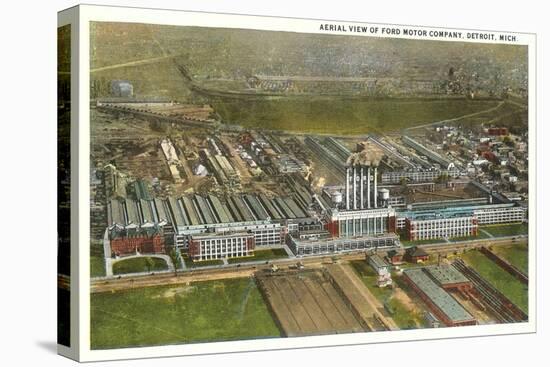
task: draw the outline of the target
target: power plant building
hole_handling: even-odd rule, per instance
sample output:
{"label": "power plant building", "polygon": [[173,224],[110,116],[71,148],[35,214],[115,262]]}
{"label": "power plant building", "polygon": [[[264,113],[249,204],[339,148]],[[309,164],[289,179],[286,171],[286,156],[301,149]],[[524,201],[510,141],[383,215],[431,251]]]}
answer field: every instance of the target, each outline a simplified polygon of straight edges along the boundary
{"label": "power plant building", "polygon": [[[303,255],[364,250],[371,248],[392,248],[400,245],[399,238],[395,233],[396,227],[395,210],[387,206],[390,191],[384,190],[379,191],[377,185],[377,169],[382,154],[375,148],[363,146],[361,151],[348,156],[345,166],[345,187],[342,199],[333,191],[331,195],[332,199],[332,205],[325,215],[325,234],[303,236],[303,233],[290,233],[288,244],[292,251],[298,256]],[[330,155],[336,160],[341,161],[346,148],[333,139],[326,142],[329,147],[336,151]],[[320,207],[327,207],[321,201]]]}

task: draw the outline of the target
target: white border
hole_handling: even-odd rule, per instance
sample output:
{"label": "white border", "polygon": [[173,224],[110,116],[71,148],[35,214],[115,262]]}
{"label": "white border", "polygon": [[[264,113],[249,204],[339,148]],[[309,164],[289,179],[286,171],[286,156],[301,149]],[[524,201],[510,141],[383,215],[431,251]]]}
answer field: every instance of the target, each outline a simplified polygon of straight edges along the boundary
{"label": "white border", "polygon": [[[529,65],[529,190],[531,199],[529,205],[530,224],[529,229],[529,322],[518,324],[481,325],[451,328],[390,331],[369,333],[249,340],[104,350],[90,350],[90,304],[89,251],[83,251],[77,259],[73,256],[72,263],[78,266],[79,282],[72,290],[80,295],[78,308],[81,317],[78,329],[78,340],[72,339],[73,345],[78,348],[78,360],[86,361],[143,358],[266,350],[360,344],[477,336],[529,333],[536,332],[536,204],[534,199],[536,191],[536,57],[536,38],[535,34],[491,31],[496,34],[514,34],[518,41],[511,43],[458,39],[436,39],[442,41],[455,42],[492,43],[528,45]],[[80,114],[79,125],[78,154],[85,159],[80,160],[78,170],[78,184],[81,189],[79,199],[79,242],[84,250],[89,246],[90,223],[89,200],[89,156],[90,152],[89,129],[89,21],[128,22],[188,26],[234,28],[279,31],[364,36],[359,34],[319,31],[320,23],[331,23],[365,25],[369,26],[376,23],[367,23],[256,16],[149,9],[82,5],[78,7],[79,59],[78,80],[79,86],[78,107]],[[445,28],[406,26],[415,29],[436,30]],[[397,36],[401,38],[437,40],[433,38]],[[474,31],[457,29],[444,29],[451,31]],[[382,35],[378,37],[393,37]]]}

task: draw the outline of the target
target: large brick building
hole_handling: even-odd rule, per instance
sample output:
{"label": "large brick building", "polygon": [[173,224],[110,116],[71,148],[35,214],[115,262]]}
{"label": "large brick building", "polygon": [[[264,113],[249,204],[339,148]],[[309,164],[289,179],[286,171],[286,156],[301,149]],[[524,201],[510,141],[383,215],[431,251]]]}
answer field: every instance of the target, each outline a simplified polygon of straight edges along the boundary
{"label": "large brick building", "polygon": [[111,230],[110,235],[110,242],[111,252],[113,255],[120,256],[128,255],[138,253],[144,254],[146,253],[150,254],[165,253],[165,242],[164,235],[160,229],[156,228],[149,229],[137,229]]}

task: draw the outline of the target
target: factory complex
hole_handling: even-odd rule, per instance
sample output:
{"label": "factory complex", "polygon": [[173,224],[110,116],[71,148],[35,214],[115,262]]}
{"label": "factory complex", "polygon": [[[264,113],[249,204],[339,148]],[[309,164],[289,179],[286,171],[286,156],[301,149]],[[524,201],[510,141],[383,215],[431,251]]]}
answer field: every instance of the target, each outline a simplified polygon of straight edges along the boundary
{"label": "factory complex", "polygon": [[[286,245],[297,256],[396,248],[402,247],[401,241],[447,240],[451,238],[476,238],[480,226],[496,224],[522,223],[527,220],[527,208],[520,203],[512,201],[476,182],[464,177],[460,164],[455,165],[428,149],[421,149],[414,139],[404,139],[404,145],[425,154],[412,166],[403,171],[386,169],[393,163],[388,154],[391,150],[377,138],[371,137],[356,143],[353,151],[341,141],[331,137],[321,138],[305,136],[304,144],[321,168],[329,169],[336,178],[335,185],[326,185],[317,192],[307,180],[307,155],[296,149],[297,140],[286,142],[273,135],[251,131],[241,136],[235,149],[217,136],[206,138],[206,147],[198,150],[198,163],[193,164],[198,176],[208,175],[226,189],[225,193],[216,192],[161,196],[154,194],[143,180],[135,180],[120,194],[121,181],[115,167],[109,167],[105,185],[112,191],[107,206],[107,228],[105,240],[109,242],[111,256],[122,256],[137,253],[164,253],[167,247],[174,246],[194,261],[211,260],[253,256],[256,248],[280,247]],[[281,178],[290,191],[284,195],[242,191],[242,172],[236,162],[237,158],[246,164],[254,175],[261,171]],[[180,155],[171,140],[164,138],[159,142],[174,181],[180,181]],[[417,200],[415,195],[435,195],[436,200]],[[472,196],[456,197],[456,190],[462,190]],[[428,170],[423,165],[426,160],[434,162]],[[445,183],[433,182],[445,176]],[[439,188],[451,194],[437,194]]]}

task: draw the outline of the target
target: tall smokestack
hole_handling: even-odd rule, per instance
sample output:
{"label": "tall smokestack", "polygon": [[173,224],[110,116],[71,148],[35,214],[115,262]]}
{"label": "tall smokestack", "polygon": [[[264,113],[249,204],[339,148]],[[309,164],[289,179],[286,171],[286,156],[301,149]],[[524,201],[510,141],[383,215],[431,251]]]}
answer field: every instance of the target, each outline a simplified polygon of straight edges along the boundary
{"label": "tall smokestack", "polygon": [[357,209],[357,177],[356,166],[354,164],[353,168],[353,172],[352,174],[353,180],[353,209]]}
{"label": "tall smokestack", "polygon": [[370,193],[371,189],[371,183],[370,185],[371,177],[371,169],[372,168],[368,167],[367,172],[367,208],[371,209],[371,199],[370,201],[371,195]]}
{"label": "tall smokestack", "polygon": [[346,209],[349,210],[350,208],[349,197],[350,199],[349,190],[349,176],[350,166],[346,167],[346,189],[345,187],[346,193]]}
{"label": "tall smokestack", "polygon": [[360,168],[360,209],[364,209],[365,208],[364,203],[364,168],[362,165]]}
{"label": "tall smokestack", "polygon": [[374,207],[377,208],[377,199],[378,195],[377,190],[377,167],[374,167]]}

